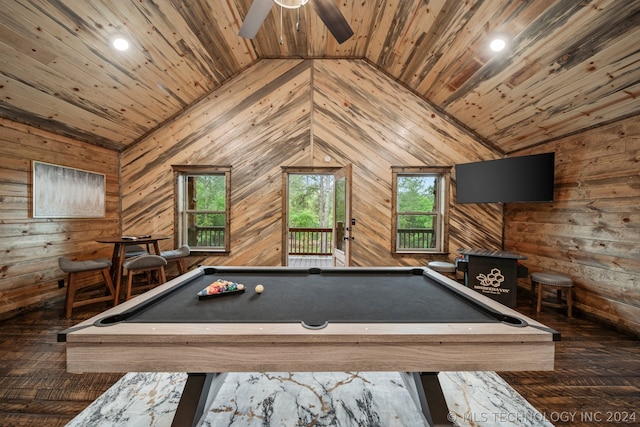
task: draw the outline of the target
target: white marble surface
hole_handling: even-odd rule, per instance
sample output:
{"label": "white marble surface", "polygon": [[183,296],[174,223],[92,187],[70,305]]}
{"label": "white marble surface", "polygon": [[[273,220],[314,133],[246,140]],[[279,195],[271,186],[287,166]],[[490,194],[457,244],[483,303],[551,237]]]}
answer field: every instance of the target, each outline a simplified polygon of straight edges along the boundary
{"label": "white marble surface", "polygon": [[[199,425],[206,427],[233,427],[338,426],[421,427],[425,425],[421,412],[412,399],[411,382],[402,374],[394,372],[362,372],[356,373],[334,372],[315,373],[229,373],[214,400],[208,406]],[[187,376],[183,373],[129,373],[69,423],[69,427],[99,426],[104,427],[155,427],[170,426]],[[540,414],[497,375],[491,372],[447,372],[438,374],[452,419],[459,427],[521,426],[552,426]]]}
{"label": "white marble surface", "polygon": [[182,392],[187,377],[186,373],[128,373],[70,422],[66,426],[79,427],[123,427],[152,426],[157,427],[170,426]]}
{"label": "white marble surface", "polygon": [[423,416],[415,405],[398,373],[372,372],[349,373],[345,372],[321,372],[317,373],[274,373],[230,374],[225,382],[213,404],[204,416],[202,426],[208,427],[273,426],[355,426],[424,426]]}
{"label": "white marble surface", "polygon": [[552,427],[553,425],[500,377],[494,372],[441,372],[438,377],[446,400],[450,418],[458,427],[501,427],[505,426],[534,427]]}

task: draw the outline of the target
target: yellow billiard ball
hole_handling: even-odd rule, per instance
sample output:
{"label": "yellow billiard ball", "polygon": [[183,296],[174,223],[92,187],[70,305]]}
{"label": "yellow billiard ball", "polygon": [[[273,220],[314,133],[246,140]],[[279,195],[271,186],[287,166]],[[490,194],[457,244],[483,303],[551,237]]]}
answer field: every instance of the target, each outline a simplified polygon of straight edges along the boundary
{"label": "yellow billiard ball", "polygon": [[259,294],[263,292],[264,290],[264,286],[262,284],[258,284],[255,288],[255,292]]}

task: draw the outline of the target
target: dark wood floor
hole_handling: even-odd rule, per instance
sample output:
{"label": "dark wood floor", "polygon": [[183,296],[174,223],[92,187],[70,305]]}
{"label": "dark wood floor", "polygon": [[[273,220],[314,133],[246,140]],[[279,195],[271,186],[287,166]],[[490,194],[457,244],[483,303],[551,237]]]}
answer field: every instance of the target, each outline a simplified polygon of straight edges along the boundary
{"label": "dark wood floor", "polygon": [[[563,340],[557,344],[556,369],[552,372],[505,373],[501,374],[514,388],[558,426],[640,426],[640,341],[636,338],[613,330],[600,324],[579,318],[570,319],[552,309],[546,308],[537,319],[561,332]],[[101,304],[75,309],[72,320],[63,320],[63,307],[60,301],[40,311],[1,322],[2,333],[0,337],[0,426],[63,426],[122,376],[118,374],[67,374],[65,367],[65,344],[56,342],[56,333],[107,308]],[[519,301],[518,310],[528,315],[532,313],[524,294]],[[510,417],[518,414],[482,414],[488,417]]]}

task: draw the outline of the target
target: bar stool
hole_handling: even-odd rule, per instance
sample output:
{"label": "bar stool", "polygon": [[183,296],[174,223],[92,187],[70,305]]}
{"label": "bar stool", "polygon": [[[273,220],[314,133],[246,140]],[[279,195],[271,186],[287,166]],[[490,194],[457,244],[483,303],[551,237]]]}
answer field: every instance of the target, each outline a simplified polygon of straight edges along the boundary
{"label": "bar stool", "polygon": [[456,280],[456,266],[452,263],[447,262],[443,261],[432,261],[428,263],[427,267],[433,270]]}
{"label": "bar stool", "polygon": [[[153,281],[152,272],[157,272],[158,276],[157,285],[167,282],[166,279],[164,267],[167,265],[167,261],[162,257],[158,255],[142,255],[137,257],[126,260],[123,264],[123,272],[126,272],[127,276],[127,281],[126,300],[131,299],[133,280],[133,275],[140,273],[146,273],[148,285],[145,287],[150,288],[154,286]],[[119,295],[121,289],[116,289],[116,295]]]}
{"label": "bar stool", "polygon": [[126,245],[125,248],[125,258],[131,258],[150,253],[149,252],[149,250],[148,245],[146,249],[143,246],[139,245]]}
{"label": "bar stool", "polygon": [[[111,301],[117,305],[117,297],[110,274],[111,261],[103,258],[93,260],[77,261],[70,260],[61,256],[58,260],[59,267],[63,272],[68,273],[68,279],[65,306],[65,315],[67,319],[71,317],[73,308],[99,302]],[[101,296],[88,298],[76,301],[76,293],[78,290],[78,276],[87,273],[95,273],[101,271],[108,294]]]}
{"label": "bar stool", "polygon": [[[542,272],[535,272],[530,274],[531,286],[531,293],[532,297],[537,296],[537,305],[536,312],[540,313],[542,305],[558,308],[567,308],[567,313],[568,317],[572,318],[572,289],[574,285],[570,277],[558,273]],[[545,287],[548,287],[556,290],[556,301],[544,301],[542,297]],[[562,301],[562,292],[565,292],[566,303]],[[536,293],[537,286],[537,295]]]}
{"label": "bar stool", "polygon": [[176,262],[178,267],[179,274],[185,274],[188,270],[185,258],[190,255],[190,247],[187,245],[183,245],[179,248],[174,250],[168,251],[163,251],[160,255],[168,262]]}

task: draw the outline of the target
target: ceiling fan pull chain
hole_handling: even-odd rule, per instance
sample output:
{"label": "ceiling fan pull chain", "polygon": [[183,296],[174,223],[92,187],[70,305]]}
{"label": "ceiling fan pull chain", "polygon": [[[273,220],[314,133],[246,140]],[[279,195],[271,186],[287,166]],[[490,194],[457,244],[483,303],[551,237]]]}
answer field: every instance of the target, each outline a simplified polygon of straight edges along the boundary
{"label": "ceiling fan pull chain", "polygon": [[283,45],[283,8],[281,5],[280,10],[280,44]]}

